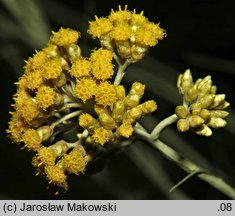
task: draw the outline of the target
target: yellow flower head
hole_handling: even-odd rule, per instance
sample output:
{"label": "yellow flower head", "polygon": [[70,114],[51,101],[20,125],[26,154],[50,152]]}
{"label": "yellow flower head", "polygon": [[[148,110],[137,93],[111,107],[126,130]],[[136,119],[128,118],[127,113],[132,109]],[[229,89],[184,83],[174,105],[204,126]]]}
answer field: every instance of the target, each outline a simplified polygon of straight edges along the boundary
{"label": "yellow flower head", "polygon": [[16,110],[23,118],[27,123],[31,122],[38,114],[38,110],[39,111],[36,103],[29,97],[24,97],[26,98],[22,98],[16,102]]}
{"label": "yellow flower head", "polygon": [[61,29],[57,32],[52,32],[53,34],[52,38],[51,36],[50,42],[56,45],[61,46],[68,46],[68,45],[76,43],[80,36],[80,33],[74,30],[67,28],[59,28]]}
{"label": "yellow flower head", "polygon": [[58,58],[52,59],[53,58],[49,58],[46,62],[43,67],[43,75],[44,79],[48,80],[51,79],[55,79],[59,77],[61,75],[62,71],[62,67],[60,63]]}
{"label": "yellow flower head", "polygon": [[101,83],[100,83],[97,88],[95,95],[95,100],[98,105],[100,105],[104,106],[104,107],[113,105],[116,101],[117,99],[116,95],[116,91],[115,86],[106,81]]}
{"label": "yellow flower head", "polygon": [[38,51],[40,52],[35,52],[37,53],[33,55],[35,56],[29,58],[27,62],[26,60],[26,64],[24,68],[25,68],[25,73],[27,74],[35,71],[36,70],[40,70],[43,66],[46,60],[47,60],[47,56],[46,52],[42,51]]}
{"label": "yellow flower head", "polygon": [[81,172],[84,173],[86,165],[86,161],[82,154],[80,150],[76,149],[74,149],[67,155],[66,155],[61,159],[61,163],[63,167],[68,173],[72,173],[77,175]]}
{"label": "yellow flower head", "polygon": [[89,26],[88,33],[92,35],[94,39],[96,37],[100,38],[103,35],[108,33],[112,28],[112,24],[110,20],[107,18],[102,18],[104,17],[98,18],[96,15],[95,17],[95,21],[91,21],[89,22]]}
{"label": "yellow flower head", "polygon": [[37,89],[43,82],[43,78],[42,71],[38,69],[28,74],[26,74],[21,78],[20,82],[25,84],[22,84],[29,89],[32,90],[33,90]]}
{"label": "yellow flower head", "polygon": [[131,18],[130,24],[133,26],[135,26],[135,28],[141,26],[146,25],[144,24],[148,23],[148,19],[143,15],[143,10],[140,14],[136,14],[136,11],[134,10],[132,15]]}
{"label": "yellow flower head", "polygon": [[43,108],[41,109],[45,110],[49,107],[53,105],[55,102],[55,94],[56,94],[53,88],[46,86],[40,86],[37,92],[36,91],[36,95],[35,99],[39,108]]}
{"label": "yellow flower head", "polygon": [[116,41],[121,41],[128,40],[131,36],[132,31],[131,30],[131,26],[125,23],[123,24],[121,24],[114,27],[110,33],[110,37],[113,39],[118,40]]}
{"label": "yellow flower head", "polygon": [[47,166],[46,165],[45,170],[46,177],[49,182],[49,183],[53,184],[57,186],[63,187],[66,191],[68,188],[68,186],[66,180],[67,176],[65,174],[63,169],[59,167],[55,166]]}
{"label": "yellow flower head", "polygon": [[54,166],[55,164],[56,156],[55,158],[54,152],[50,149],[46,147],[42,146],[38,151],[38,152],[34,159],[35,159],[33,165],[36,167],[40,167],[41,165],[48,166]]}
{"label": "yellow flower head", "polygon": [[29,150],[37,151],[42,146],[41,144],[41,140],[36,130],[32,129],[27,129],[24,134],[23,133],[22,139],[26,148]]}
{"label": "yellow flower head", "polygon": [[149,23],[145,25],[137,29],[137,30],[135,33],[135,38],[137,43],[142,44],[146,46],[155,46],[158,42],[158,40],[162,40],[166,35],[165,30],[161,29],[158,24],[150,23]]}
{"label": "yellow flower head", "polygon": [[126,4],[124,9],[123,11],[120,5],[119,6],[119,10],[117,11],[111,10],[111,12],[109,16],[109,20],[113,22],[115,24],[117,24],[127,22],[130,20],[131,16],[131,11],[130,13],[127,9],[127,5]]}
{"label": "yellow flower head", "polygon": [[22,141],[22,136],[26,130],[27,130],[28,126],[23,119],[17,112],[13,112],[12,115],[11,121],[9,123],[9,129],[6,131],[8,132],[10,137],[13,142],[18,143]]}
{"label": "yellow flower head", "polygon": [[93,79],[87,78],[82,78],[76,85],[74,90],[75,96],[79,98],[84,102],[87,100],[92,98],[95,93],[97,87],[96,83]]}
{"label": "yellow flower head", "polygon": [[97,61],[100,62],[106,61],[108,62],[112,62],[113,56],[113,55],[112,51],[101,48],[97,49],[99,50],[94,50],[91,54],[90,59],[92,63],[97,62]]}
{"label": "yellow flower head", "polygon": [[108,79],[112,78],[112,77],[114,73],[113,66],[114,66],[111,62],[107,61],[97,61],[92,63],[92,74],[96,80],[99,80],[104,81]]}
{"label": "yellow flower head", "polygon": [[80,58],[78,59],[72,63],[72,68],[71,66],[70,74],[76,78],[86,77],[90,76],[91,66],[91,62],[88,60],[84,58]]}
{"label": "yellow flower head", "polygon": [[96,128],[94,131],[94,133],[92,137],[94,140],[96,142],[102,145],[106,143],[111,140],[112,136],[112,132],[111,131],[106,129],[102,127],[98,127],[100,128]]}

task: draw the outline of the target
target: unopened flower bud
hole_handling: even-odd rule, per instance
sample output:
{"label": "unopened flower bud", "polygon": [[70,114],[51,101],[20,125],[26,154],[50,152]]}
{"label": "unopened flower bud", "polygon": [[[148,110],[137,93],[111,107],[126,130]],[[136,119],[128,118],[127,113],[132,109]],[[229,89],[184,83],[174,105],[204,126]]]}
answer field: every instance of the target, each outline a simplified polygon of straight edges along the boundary
{"label": "unopened flower bud", "polygon": [[131,57],[134,63],[135,62],[136,62],[142,59],[146,53],[146,51],[147,51],[149,47],[133,46],[131,48]]}
{"label": "unopened flower bud", "polygon": [[101,113],[99,116],[99,120],[101,124],[105,129],[110,130],[114,129],[115,125],[115,122],[113,118],[109,115],[105,113]]}
{"label": "unopened flower bud", "polygon": [[187,132],[185,131],[189,130],[189,124],[187,120],[185,119],[179,119],[177,122],[177,128],[179,132]]}
{"label": "unopened flower bud", "polygon": [[116,85],[118,86],[115,86],[116,90],[116,93],[117,101],[123,100],[124,99],[126,95],[124,86],[120,85]]}
{"label": "unopened flower bud", "polygon": [[192,114],[195,115],[199,115],[199,114],[201,110],[201,104],[199,103],[194,103],[190,106]]}
{"label": "unopened flower bud", "polygon": [[137,96],[142,97],[144,93],[145,89],[145,85],[143,85],[143,84],[139,82],[134,82],[136,83],[133,83],[130,91],[128,95],[139,95]]}
{"label": "unopened flower bud", "polygon": [[206,109],[202,109],[200,112],[199,116],[200,114],[200,118],[201,116],[206,122],[211,116],[211,112],[210,111]]}
{"label": "unopened flower bud", "polygon": [[138,107],[135,107],[128,111],[124,116],[123,123],[128,122],[132,123],[132,124],[138,119],[142,116],[142,111],[140,106],[136,106]]}
{"label": "unopened flower bud", "polygon": [[79,118],[79,125],[84,128],[88,130],[88,131],[92,131],[96,128],[100,126],[100,123],[94,118],[89,114],[87,113],[85,114],[81,114]]}
{"label": "unopened flower bud", "polygon": [[191,86],[193,87],[190,87],[186,93],[186,97],[187,101],[193,101],[197,99],[198,93],[197,89],[195,85]]}
{"label": "unopened flower bud", "polygon": [[220,110],[213,110],[210,112],[212,117],[217,117],[224,118],[228,116],[230,114],[226,111]]}
{"label": "unopened flower bud", "polygon": [[59,77],[55,79],[52,79],[53,84],[57,87],[61,87],[65,85],[67,83],[67,79],[65,74],[63,73],[61,73]]}
{"label": "unopened flower bud", "polygon": [[177,106],[175,109],[175,113],[178,117],[183,119],[188,118],[186,117],[190,114],[189,113],[185,106],[181,105]]}
{"label": "unopened flower bud", "polygon": [[225,127],[227,123],[224,119],[217,117],[212,117],[209,122],[208,125],[212,127],[212,128],[216,128]]}
{"label": "unopened flower bud", "polygon": [[206,125],[204,124],[199,127],[195,129],[195,133],[202,136],[211,136],[212,134],[212,130]]}
{"label": "unopened flower bud", "polygon": [[124,123],[120,126],[119,127],[116,132],[118,136],[129,138],[133,133],[134,130],[130,122],[126,122]]}
{"label": "unopened flower bud", "polygon": [[201,125],[205,122],[203,118],[197,115],[193,115],[189,117],[189,123],[190,127],[195,128]]}
{"label": "unopened flower bud", "polygon": [[124,100],[125,104],[126,107],[130,109],[131,108],[136,107],[139,103],[140,97],[137,95],[129,95],[131,96],[127,96]]}
{"label": "unopened flower bud", "polygon": [[115,120],[119,122],[120,121],[123,119],[123,116],[125,112],[125,107],[124,103],[125,102],[119,101],[115,103],[112,110],[112,116]]}
{"label": "unopened flower bud", "polygon": [[205,95],[199,99],[199,101],[201,105],[202,108],[207,108],[212,104],[214,99],[215,99],[216,96],[211,94],[207,94]]}
{"label": "unopened flower bud", "polygon": [[81,56],[81,49],[78,45],[74,44],[70,44],[68,48],[67,46],[67,51],[71,62],[72,62],[77,59]]}
{"label": "unopened flower bud", "polygon": [[224,103],[225,101],[225,96],[226,98],[225,94],[219,94],[215,95],[213,102],[210,107],[211,109],[216,108],[220,105]]}
{"label": "unopened flower bud", "polygon": [[62,95],[58,93],[56,93],[55,96],[55,103],[54,104],[55,106],[59,106],[63,104],[64,103],[64,99]]}
{"label": "unopened flower bud", "polygon": [[56,158],[60,157],[66,153],[67,152],[69,148],[67,142],[63,140],[59,140],[61,141],[58,141],[54,144],[48,147],[48,149],[52,150]]}
{"label": "unopened flower bud", "polygon": [[149,113],[150,113],[154,112],[157,108],[157,105],[155,101],[154,100],[150,100],[148,101],[147,101],[140,105],[141,106],[142,114],[145,115]]}
{"label": "unopened flower bud", "polygon": [[46,125],[44,126],[43,126],[39,128],[36,130],[42,142],[48,140],[51,136],[53,134],[53,130],[50,126]]}
{"label": "unopened flower bud", "polygon": [[182,74],[180,74],[179,78],[178,76],[177,86],[181,94],[183,94],[192,86],[193,82],[192,74],[191,73],[189,69],[188,69]]}
{"label": "unopened flower bud", "polygon": [[204,78],[198,83],[197,88],[200,95],[204,95],[209,93],[211,89],[212,85],[212,83],[211,76],[207,76]]}
{"label": "unopened flower bud", "polygon": [[109,114],[110,112],[108,108],[101,105],[99,105],[95,104],[94,107],[94,109],[98,116],[99,115],[103,113]]}
{"label": "unopened flower bud", "polygon": [[118,40],[115,41],[116,43],[118,53],[121,57],[125,59],[129,57],[130,57],[131,53],[131,49],[130,44],[128,41],[116,41]]}

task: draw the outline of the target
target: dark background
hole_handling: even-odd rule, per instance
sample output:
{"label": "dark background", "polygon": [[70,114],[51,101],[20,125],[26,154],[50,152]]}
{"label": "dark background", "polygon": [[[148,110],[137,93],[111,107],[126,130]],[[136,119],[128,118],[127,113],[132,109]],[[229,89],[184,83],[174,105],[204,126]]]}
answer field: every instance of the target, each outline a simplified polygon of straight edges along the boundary
{"label": "dark background", "polygon": [[191,133],[179,134],[174,125],[165,130],[160,138],[185,157],[204,167],[212,167],[215,173],[221,176],[232,185],[235,186],[235,146],[234,142],[235,134],[235,118],[234,114],[235,88],[234,82],[235,74],[235,6],[234,1],[208,0],[184,0],[174,1],[166,0],[104,1],[81,0],[77,1],[67,0],[0,0],[0,49],[1,91],[0,95],[1,107],[0,121],[1,129],[0,154],[0,199],[229,199],[225,195],[195,177],[188,181],[173,193],[169,193],[169,189],[187,174],[145,143],[141,142],[135,143],[127,149],[111,159],[104,170],[95,175],[69,176],[70,190],[57,196],[50,190],[44,180],[34,175],[34,169],[31,164],[31,154],[25,151],[20,151],[20,147],[13,144],[6,136],[5,132],[9,118],[8,113],[11,109],[12,97],[16,90],[14,83],[23,72],[24,60],[33,54],[35,49],[41,49],[49,39],[51,29],[57,31],[61,26],[73,28],[83,33],[79,44],[82,48],[84,56],[89,56],[90,50],[99,45],[97,41],[92,40],[86,32],[88,25],[88,21],[94,19],[94,15],[105,16],[109,14],[111,8],[117,9],[119,3],[123,6],[127,3],[130,10],[136,9],[138,13],[144,10],[145,16],[155,23],[160,22],[162,28],[167,30],[167,37],[151,50],[149,54],[139,63],[131,66],[123,83],[127,85],[135,81],[140,81],[146,84],[147,88],[143,101],[152,98],[156,100],[159,106],[154,115],[146,117],[143,122],[149,130],[162,119],[172,114],[175,106],[181,103],[181,98],[177,95],[176,82],[178,74],[184,72],[185,69],[190,68],[195,78],[211,75],[214,83],[218,88],[218,93],[225,93],[231,105],[228,110],[230,114],[227,127],[219,130],[214,130],[213,136],[209,138],[199,137]]}

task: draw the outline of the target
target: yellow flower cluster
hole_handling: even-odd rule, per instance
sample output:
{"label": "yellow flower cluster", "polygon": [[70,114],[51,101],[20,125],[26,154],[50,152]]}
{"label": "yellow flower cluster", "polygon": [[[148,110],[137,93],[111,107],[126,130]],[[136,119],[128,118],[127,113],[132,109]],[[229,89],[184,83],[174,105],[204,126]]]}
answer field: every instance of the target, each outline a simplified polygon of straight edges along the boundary
{"label": "yellow flower cluster", "polygon": [[[58,32],[54,32],[46,48],[38,52],[32,57],[29,58],[24,68],[24,73],[17,83],[17,92],[14,96],[15,105],[13,104],[15,111],[11,113],[12,117],[7,131],[13,142],[21,144],[28,150],[36,153],[31,163],[37,168],[37,173],[46,177],[51,184],[67,188],[66,177],[66,173],[75,173],[84,172],[87,162],[85,159],[85,151],[80,151],[75,148],[68,154],[65,153],[69,150],[69,144],[62,140],[52,144],[58,130],[61,130],[60,121],[64,105],[72,92],[67,91],[65,87],[70,86],[68,79],[75,77],[86,79],[87,78],[91,79],[91,67],[92,63],[84,58],[80,58],[79,49],[76,43],[81,34],[74,30],[61,28]],[[69,60],[65,54],[73,59],[73,65],[71,71],[69,65]],[[94,88],[99,84],[92,80],[95,84]],[[110,57],[107,61],[111,62]],[[90,83],[85,83],[90,86]]]}
{"label": "yellow flower cluster", "polygon": [[116,96],[117,100],[111,105],[107,107],[103,105],[96,104],[94,109],[98,118],[94,118],[94,117],[87,113],[80,115],[79,121],[79,125],[88,130],[92,137],[95,142],[103,145],[116,139],[121,140],[124,138],[128,138],[132,135],[133,131],[133,126],[139,118],[145,115],[155,111],[157,108],[156,102],[152,100],[147,101],[141,104],[139,102],[144,93],[145,87],[144,85],[136,81],[132,86],[130,92],[126,95],[124,87],[120,85],[115,87],[116,91]]}
{"label": "yellow flower cluster", "polygon": [[[13,112],[10,112],[11,118],[7,132],[14,143],[22,144],[25,149],[34,153],[32,163],[36,170],[36,174],[43,176],[53,185],[68,189],[67,175],[84,173],[88,163],[97,152],[88,145],[93,144],[100,149],[105,149],[104,144],[110,143],[117,144],[122,140],[131,137],[134,131],[133,127],[138,119],[147,114],[155,111],[157,107],[155,101],[151,100],[140,104],[140,100],[144,94],[145,86],[136,81],[127,95],[124,87],[117,82],[111,83],[114,73],[113,56],[117,57],[113,48],[108,50],[106,46],[93,50],[90,56],[86,58],[81,55],[81,48],[76,44],[81,34],[75,30],[62,28],[57,32],[53,32],[46,47],[36,53],[25,62],[24,73],[17,83],[17,92],[14,96]],[[139,60],[150,46],[154,45],[165,36],[165,32],[159,26],[149,22],[143,15],[119,8],[116,12],[112,11],[108,18],[96,18],[96,21],[90,23],[89,32],[100,39],[109,38],[111,44],[116,46],[121,57],[131,58],[135,61]],[[67,130],[78,126],[77,118],[80,114],[77,141],[70,144],[61,138]],[[122,51],[129,48],[129,55]]]}
{"label": "yellow flower cluster", "polygon": [[36,154],[33,158],[32,162],[33,166],[37,169],[37,175],[41,175],[46,177],[48,179],[49,183],[58,186],[63,187],[67,191],[68,186],[66,181],[67,177],[66,173],[72,173],[77,175],[80,173],[84,173],[87,164],[86,153],[84,148],[80,146],[80,148],[75,148],[68,154],[65,153],[69,150],[68,144],[64,140],[60,140],[54,144],[49,147],[45,147],[43,146],[38,149]]}
{"label": "yellow flower cluster", "polygon": [[105,18],[103,17],[99,18],[95,15],[95,21],[91,21],[89,26],[88,33],[92,35],[95,38],[99,38],[102,46],[108,49],[112,50],[117,49],[118,54],[124,59],[131,58],[133,62],[141,59],[149,48],[156,45],[158,41],[163,39],[166,35],[166,31],[159,27],[159,24],[155,24],[151,22],[144,16],[142,11],[140,14],[136,14],[136,11],[128,11],[126,5],[124,10],[121,9],[121,6],[119,6],[119,10],[117,11],[112,10],[109,16]]}
{"label": "yellow flower cluster", "polygon": [[105,106],[111,105],[116,101],[115,89],[114,85],[110,84],[108,80],[112,77],[114,73],[112,61],[113,57],[111,51],[102,48],[93,51],[89,59],[80,58],[73,62],[70,72],[72,76],[76,77],[77,81],[74,92],[75,92],[75,96],[85,102],[90,99],[95,98],[95,103]]}
{"label": "yellow flower cluster", "polygon": [[226,122],[224,119],[229,113],[223,110],[230,105],[225,99],[225,94],[216,94],[216,87],[212,83],[210,75],[202,79],[197,79],[194,84],[190,70],[186,70],[184,73],[179,76],[177,85],[179,90],[180,94],[182,94],[186,105],[177,106],[175,112],[179,119],[177,123],[177,127],[179,131],[184,132],[191,128],[196,134],[204,136],[212,136],[212,130],[209,128],[218,128],[226,126]]}

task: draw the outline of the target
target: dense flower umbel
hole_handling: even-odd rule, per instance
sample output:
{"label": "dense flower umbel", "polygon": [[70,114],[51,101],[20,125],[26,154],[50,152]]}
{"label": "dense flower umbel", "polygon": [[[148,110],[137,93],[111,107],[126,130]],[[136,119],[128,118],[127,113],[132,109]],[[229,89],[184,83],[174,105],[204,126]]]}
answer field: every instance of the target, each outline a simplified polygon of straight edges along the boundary
{"label": "dense flower umbel", "polygon": [[196,134],[204,136],[212,136],[212,130],[209,128],[218,128],[226,126],[226,122],[224,119],[229,113],[223,110],[230,105],[225,99],[225,94],[216,94],[217,87],[212,84],[211,76],[208,76],[202,79],[197,79],[194,84],[190,70],[186,70],[184,73],[179,75],[178,82],[177,84],[180,94],[182,94],[184,99],[184,105],[177,106],[175,112],[179,119],[177,123],[177,127],[179,131],[184,132],[191,128]]}
{"label": "dense flower umbel", "polygon": [[[114,67],[113,60],[113,50],[104,48],[94,49],[91,53],[90,57],[82,57],[81,50],[77,43],[81,33],[74,30],[61,28],[58,32],[54,32],[45,48],[35,53],[34,56],[29,58],[24,68],[24,73],[17,83],[17,92],[14,96],[14,108],[7,132],[14,143],[20,144],[27,150],[35,153],[32,163],[36,170],[36,174],[43,176],[48,180],[51,185],[68,188],[67,179],[67,174],[77,174],[84,173],[89,161],[94,159],[99,152],[104,152],[108,149],[117,149],[122,140],[130,138],[133,132],[133,127],[137,120],[143,116],[156,110],[157,104],[152,100],[139,104],[140,100],[144,93],[145,86],[139,82],[135,82],[132,86],[130,92],[126,95],[124,86],[117,84],[113,84]],[[99,25],[105,25],[101,28],[108,29],[111,23],[118,23],[117,17],[123,12],[137,18],[143,16],[128,12],[125,8],[125,11],[113,12],[110,16],[110,20],[102,19],[98,20]],[[77,141],[70,143],[62,139],[64,133],[74,128],[77,128]],[[116,26],[112,34],[114,39],[117,36],[119,25]],[[148,22],[146,18],[143,18],[148,25],[155,25]],[[99,36],[101,30],[97,30],[96,35]],[[155,43],[160,39],[155,36]],[[133,18],[127,22],[135,22]],[[123,38],[127,34],[123,31]],[[156,24],[155,29],[160,28]]]}
{"label": "dense flower umbel", "polygon": [[128,11],[126,5],[124,10],[121,9],[121,6],[119,6],[119,10],[117,11],[112,10],[109,16],[104,18],[104,17],[99,18],[95,15],[95,21],[91,21],[89,27],[88,32],[95,38],[99,38],[102,46],[108,49],[113,50],[117,50],[118,54],[124,59],[131,59],[132,62],[139,61],[144,55],[149,48],[154,46],[161,40],[166,36],[165,30],[161,29],[158,24],[151,23],[143,14],[143,10],[140,14],[136,14],[136,11]]}

